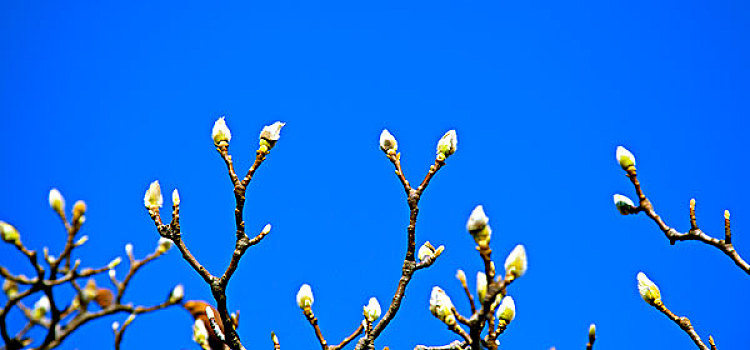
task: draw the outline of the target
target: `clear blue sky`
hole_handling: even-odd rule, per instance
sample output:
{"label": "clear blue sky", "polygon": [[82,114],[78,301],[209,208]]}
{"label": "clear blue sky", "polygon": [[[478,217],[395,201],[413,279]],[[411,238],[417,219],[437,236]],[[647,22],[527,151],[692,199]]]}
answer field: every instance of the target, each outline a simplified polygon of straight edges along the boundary
{"label": "clear blue sky", "polygon": [[[152,250],[158,237],[141,202],[148,183],[158,178],[167,192],[177,185],[181,193],[184,241],[213,272],[226,267],[233,244],[233,197],[224,166],[211,143],[210,132],[214,119],[225,114],[234,137],[230,148],[240,170],[249,166],[261,127],[279,119],[287,122],[282,138],[251,184],[247,209],[248,231],[257,232],[269,221],[274,227],[270,236],[247,253],[228,290],[230,309],[241,309],[240,335],[250,349],[272,349],[269,332],[276,331],[284,349],[316,349],[315,335],[293,300],[300,284],[310,283],[315,294],[315,311],[330,342],[337,342],[361,321],[362,306],[374,295],[385,305],[395,289],[404,252],[408,212],[401,186],[377,144],[379,132],[386,127],[398,138],[405,171],[412,183],[420,180],[431,163],[438,138],[449,128],[458,131],[459,149],[433,181],[422,200],[416,240],[446,245],[446,252],[433,267],[416,273],[399,314],[377,343],[377,348],[412,349],[415,344],[439,345],[456,339],[427,309],[430,288],[440,284],[464,313],[469,309],[454,275],[457,268],[466,270],[472,286],[481,262],[463,225],[475,204],[484,204],[495,233],[491,244],[499,264],[516,243],[526,244],[530,271],[509,290],[516,300],[517,317],[500,340],[504,349],[583,349],[589,323],[598,325],[597,349],[691,349],[692,341],[674,324],[639,299],[635,276],[642,269],[660,286],[665,303],[675,312],[689,317],[704,340],[712,333],[720,349],[748,349],[747,315],[750,310],[750,278],[717,250],[691,241],[672,246],[645,216],[621,217],[612,205],[613,192],[633,196],[632,188],[614,159],[615,146],[624,144],[636,154],[642,183],[662,217],[681,230],[688,228],[688,199],[697,198],[699,225],[717,236],[723,231],[723,209],[732,210],[736,249],[750,258],[750,205],[747,188],[750,73],[750,7],[744,1],[527,1],[447,1],[375,2],[329,1],[122,3],[71,4],[5,1],[0,6],[0,217],[17,226],[29,247],[60,250],[65,233],[47,203],[48,189],[58,187],[70,204],[81,198],[90,205],[83,233],[92,239],[76,254],[85,264],[98,266],[123,253],[123,245],[132,241],[139,256]],[[209,290],[175,250],[145,268],[124,298],[138,304],[160,303],[174,284],[185,283],[187,299],[209,299]],[[137,318],[122,344],[126,348],[194,349],[189,314],[177,308]],[[63,345],[64,349],[100,349],[112,346],[111,321],[124,321],[124,314],[88,324]],[[28,271],[25,261],[5,244],[0,247],[0,263],[17,273]]]}

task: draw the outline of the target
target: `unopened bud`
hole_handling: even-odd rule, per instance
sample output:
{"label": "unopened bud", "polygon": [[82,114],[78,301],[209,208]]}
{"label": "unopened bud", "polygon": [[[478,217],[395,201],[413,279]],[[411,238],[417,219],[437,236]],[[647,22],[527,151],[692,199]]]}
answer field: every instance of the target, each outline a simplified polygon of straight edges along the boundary
{"label": "unopened bud", "polygon": [[594,340],[596,337],[596,328],[595,324],[592,323],[589,328],[589,338],[590,340]]}
{"label": "unopened bud", "polygon": [[128,256],[131,256],[133,253],[133,245],[131,243],[127,243],[125,246],[125,251]]}
{"label": "unopened bud", "polygon": [[418,256],[419,260],[423,262],[430,258],[434,255],[435,251],[433,246],[431,245],[429,241],[427,241],[419,248],[418,252]]}
{"label": "unopened bud", "polygon": [[481,303],[483,303],[486,295],[487,287],[487,279],[486,274],[480,271],[481,272],[477,272],[476,281],[476,287],[478,296]]}
{"label": "unopened bud", "polygon": [[623,195],[615,194],[613,197],[614,202],[618,210],[622,215],[626,215],[630,214],[635,213],[636,207],[631,199]]}
{"label": "unopened bud", "polygon": [[204,322],[200,319],[196,319],[194,323],[193,330],[193,340],[200,345],[202,349],[206,350],[210,349],[208,341],[209,334]]}
{"label": "unopened bud", "polygon": [[462,284],[466,284],[466,276],[464,271],[460,269],[458,271],[457,269],[456,277]]}
{"label": "unopened bud", "polygon": [[57,213],[62,216],[64,213],[65,202],[60,192],[56,188],[52,188],[49,193],[49,203],[51,208]]}
{"label": "unopened bud", "polygon": [[298,306],[303,310],[311,308],[314,301],[313,294],[312,295],[311,287],[307,284],[303,284],[300,288],[297,294],[296,298]]}
{"label": "unopened bud", "polygon": [[616,150],[616,158],[622,169],[627,170],[632,166],[635,167],[635,158],[633,154],[628,150],[622,146],[618,146]]}
{"label": "unopened bud", "polygon": [[113,322],[111,326],[113,331],[113,332],[117,332],[120,326],[119,322],[115,321],[116,322]]}
{"label": "unopened bud", "polygon": [[265,126],[262,130],[260,134],[260,145],[265,146],[269,149],[273,148],[273,147],[280,137],[280,133],[282,128],[286,123],[278,121],[270,125]]}
{"label": "unopened bud", "polygon": [[439,287],[435,286],[432,290],[430,298],[430,306],[429,308],[432,314],[437,318],[449,325],[454,325],[456,321],[452,311],[454,307],[451,300],[443,290]]}
{"label": "unopened bud", "polygon": [[37,321],[41,320],[46,314],[49,310],[51,306],[50,301],[46,295],[43,295],[36,303],[35,301],[34,307],[32,311],[32,318]]}
{"label": "unopened bud", "polygon": [[177,284],[173,289],[170,294],[169,298],[169,302],[174,304],[179,302],[183,299],[184,295],[184,288],[182,284]]}
{"label": "unopened bud", "polygon": [[212,130],[212,136],[214,143],[217,147],[224,145],[228,145],[231,138],[231,133],[225,122],[224,117],[221,117],[216,120]]}
{"label": "unopened bud", "polygon": [[363,307],[363,311],[365,318],[371,323],[378,319],[381,314],[381,308],[379,303],[375,297],[369,298],[369,303]]}
{"label": "unopened bud", "polygon": [[3,241],[15,244],[19,241],[20,237],[19,233],[15,227],[5,222],[0,221],[0,233],[2,236]]}
{"label": "unopened bud", "polygon": [[172,193],[172,202],[173,206],[179,206],[180,204],[180,198],[179,193],[177,189],[174,189]]}
{"label": "unopened bud", "polygon": [[131,313],[128,317],[123,324],[123,327],[127,326],[133,322],[137,314]]}
{"label": "unopened bud", "polygon": [[118,257],[114,259],[108,264],[108,267],[109,269],[113,269],[121,263],[121,257]]}
{"label": "unopened bud", "polygon": [[730,212],[727,210],[725,210],[724,214],[725,220],[729,220],[730,218]]}
{"label": "unopened bud", "polygon": [[111,269],[109,270],[108,271],[109,278],[114,280],[116,277],[116,270],[114,269]]}
{"label": "unopened bud", "polygon": [[639,272],[637,275],[639,293],[643,299],[643,300],[652,305],[654,305],[661,302],[660,290],[643,272]]}
{"label": "unopened bud", "polygon": [[75,246],[78,247],[84,244],[88,241],[89,237],[86,235],[85,235],[81,237],[75,242]]}
{"label": "unopened bud", "polygon": [[506,322],[506,324],[510,323],[515,317],[515,304],[513,298],[510,296],[505,296],[497,310],[496,315],[497,318]]}
{"label": "unopened bud", "polygon": [[17,294],[19,289],[17,283],[11,280],[7,279],[5,279],[2,286],[3,291],[9,299],[13,298]]}
{"label": "unopened bud", "polygon": [[164,237],[160,237],[157,244],[157,253],[162,254],[166,252],[172,247],[173,243],[170,239]]}
{"label": "unopened bud", "polygon": [[489,219],[484,212],[482,205],[478,205],[472,212],[466,225],[467,229],[479,246],[488,246],[491,236],[492,231],[488,223]]}
{"label": "unopened bud", "polygon": [[146,192],[144,198],[144,204],[146,208],[150,210],[154,210],[160,208],[163,204],[163,198],[161,192],[160,186],[158,180],[156,180],[150,184],[149,188]]}
{"label": "unopened bud", "polygon": [[379,143],[381,150],[387,153],[391,150],[397,151],[398,147],[397,142],[394,136],[385,128],[381,133]]}
{"label": "unopened bud", "polygon": [[521,276],[526,272],[527,268],[527,259],[526,252],[524,246],[519,244],[512,251],[507,257],[504,265],[506,272],[506,274],[510,274],[517,278]]}
{"label": "unopened bud", "polygon": [[262,235],[266,235],[271,232],[270,231],[272,227],[270,223],[265,225],[261,232]]}
{"label": "unopened bud", "polygon": [[450,130],[443,135],[443,136],[439,141],[437,147],[437,152],[440,156],[441,153],[446,158],[456,152],[457,146],[457,136],[455,130]]}

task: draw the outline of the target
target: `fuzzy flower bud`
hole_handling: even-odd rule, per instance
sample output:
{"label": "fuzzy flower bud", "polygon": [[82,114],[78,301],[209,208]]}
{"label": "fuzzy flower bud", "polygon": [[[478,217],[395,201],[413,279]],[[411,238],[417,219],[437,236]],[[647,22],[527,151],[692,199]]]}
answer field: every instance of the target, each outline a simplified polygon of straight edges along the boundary
{"label": "fuzzy flower bud", "polygon": [[594,340],[596,337],[596,325],[592,323],[589,328],[589,338],[590,340]]}
{"label": "fuzzy flower bud", "polygon": [[173,289],[170,294],[169,299],[168,299],[170,303],[177,303],[181,301],[183,299],[184,295],[184,288],[182,284],[177,284]]}
{"label": "fuzzy flower bud", "polygon": [[172,193],[172,202],[173,206],[179,206],[180,204],[180,198],[178,190],[175,188]]}
{"label": "fuzzy flower bud", "polygon": [[265,225],[261,232],[262,235],[266,235],[271,232],[270,231],[272,227],[272,225],[270,223]]}
{"label": "fuzzy flower bud", "polygon": [[627,170],[632,166],[635,167],[635,158],[633,154],[628,150],[622,146],[618,146],[616,150],[616,158],[622,169]]}
{"label": "fuzzy flower bud", "polygon": [[3,281],[2,287],[3,291],[9,299],[14,297],[18,292],[18,286],[14,281],[7,279]]}
{"label": "fuzzy flower bud", "polygon": [[158,209],[162,206],[163,202],[163,198],[161,192],[160,186],[158,180],[151,183],[148,190],[146,192],[144,198],[144,204],[147,209],[152,210]]}
{"label": "fuzzy flower bud", "polygon": [[660,289],[642,272],[637,273],[638,286],[639,292],[644,301],[652,305],[654,305],[661,302]]}
{"label": "fuzzy flower bud", "polygon": [[457,271],[455,276],[464,286],[466,283],[466,275],[464,271],[460,269],[458,270]]}
{"label": "fuzzy flower bud", "polygon": [[631,199],[623,195],[615,194],[613,197],[615,205],[619,212],[623,215],[627,215],[635,212],[636,207]]}
{"label": "fuzzy flower bud", "polygon": [[392,149],[395,153],[398,148],[397,142],[394,136],[385,128],[381,133],[379,143],[381,150],[387,153]]}
{"label": "fuzzy flower bud", "polygon": [[0,235],[2,235],[2,239],[6,242],[15,244],[19,241],[20,237],[19,233],[15,227],[5,222],[0,221]]}
{"label": "fuzzy flower bud", "polygon": [[173,243],[171,240],[164,237],[160,237],[157,244],[157,251],[160,255],[166,252],[172,247]]}
{"label": "fuzzy flower bud", "polygon": [[215,146],[219,147],[223,145],[228,146],[229,142],[231,139],[231,133],[225,122],[224,117],[219,117],[215,122],[212,131],[212,136]]}
{"label": "fuzzy flower bud", "polygon": [[89,239],[90,238],[86,235],[85,235],[81,237],[74,243],[75,247],[78,247],[86,243]]}
{"label": "fuzzy flower bud", "polygon": [[466,225],[467,229],[474,239],[477,244],[481,246],[488,246],[491,236],[491,229],[488,223],[489,219],[484,212],[482,205],[478,205],[472,212]]}
{"label": "fuzzy flower bud", "polygon": [[379,303],[375,297],[369,298],[369,303],[363,307],[363,311],[365,318],[371,323],[378,319],[381,314],[381,308]]}
{"label": "fuzzy flower bud", "polygon": [[41,320],[46,314],[49,310],[51,306],[50,301],[46,295],[43,295],[36,303],[35,301],[34,307],[32,311],[32,318],[37,321]]}
{"label": "fuzzy flower bud", "polygon": [[434,255],[435,251],[433,246],[431,245],[429,241],[427,241],[419,248],[418,252],[418,256],[419,260],[423,262]]}
{"label": "fuzzy flower bud", "polygon": [[513,298],[510,296],[505,296],[502,301],[496,312],[496,317],[500,320],[505,321],[507,325],[514,319],[515,315],[515,304]]}
{"label": "fuzzy flower bud", "polygon": [[117,332],[120,326],[119,322],[116,321],[112,323],[111,327],[113,331],[113,332]]}
{"label": "fuzzy flower bud", "polygon": [[478,296],[481,303],[483,303],[486,295],[487,287],[487,279],[486,274],[480,271],[481,272],[477,272],[476,281],[476,287]]}
{"label": "fuzzy flower bud", "polygon": [[260,134],[260,145],[265,146],[270,150],[280,138],[280,133],[282,128],[286,123],[278,121],[270,125],[264,126]]}
{"label": "fuzzy flower bud", "polygon": [[202,349],[206,350],[210,350],[208,339],[209,335],[206,327],[204,322],[200,319],[196,319],[194,323],[193,330],[193,339],[196,343],[200,345]]}
{"label": "fuzzy flower bud", "polygon": [[130,256],[133,254],[133,245],[131,243],[127,243],[124,248],[127,255]]}
{"label": "fuzzy flower bud", "polygon": [[81,200],[79,200],[74,203],[72,221],[74,224],[81,225],[85,220],[84,214],[85,214],[87,208],[85,202]]}
{"label": "fuzzy flower bud", "polygon": [[111,269],[109,270],[108,271],[109,278],[114,280],[116,277],[116,270],[112,269]]}
{"label": "fuzzy flower bud", "polygon": [[439,287],[435,286],[432,290],[430,298],[430,305],[429,309],[434,316],[442,321],[448,325],[454,325],[456,321],[455,317],[453,314],[452,310],[454,307],[451,300],[443,290]]}
{"label": "fuzzy flower bud", "polygon": [[60,192],[56,188],[52,188],[49,193],[49,202],[50,206],[54,211],[62,216],[64,213],[65,202]]}
{"label": "fuzzy flower bud", "polygon": [[109,269],[113,269],[121,263],[121,257],[118,257],[114,259],[108,264],[108,267]]}
{"label": "fuzzy flower bud", "polygon": [[314,300],[311,288],[308,284],[303,284],[300,288],[297,294],[296,298],[298,306],[303,310],[311,308]]}
{"label": "fuzzy flower bud", "polygon": [[442,154],[446,158],[456,152],[457,146],[457,136],[455,130],[450,130],[443,135],[443,136],[439,141],[437,147],[437,151],[438,155]]}
{"label": "fuzzy flower bud", "polygon": [[524,246],[519,244],[512,251],[507,257],[504,265],[506,272],[506,274],[510,274],[517,278],[521,276],[526,272],[527,268],[527,259],[526,252]]}

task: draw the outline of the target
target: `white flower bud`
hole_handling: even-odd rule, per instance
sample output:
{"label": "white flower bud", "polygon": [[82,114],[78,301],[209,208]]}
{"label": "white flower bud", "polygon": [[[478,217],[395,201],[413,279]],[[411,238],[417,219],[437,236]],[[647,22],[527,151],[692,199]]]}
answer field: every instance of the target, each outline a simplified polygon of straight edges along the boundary
{"label": "white flower bud", "polygon": [[17,283],[16,284],[13,280],[5,279],[2,285],[3,292],[4,292],[9,299],[15,297],[13,296],[17,295],[19,289]]}
{"label": "white flower bud", "polygon": [[616,194],[613,197],[614,202],[618,210],[622,215],[626,215],[630,214],[634,212],[636,208],[632,200],[624,195]]}
{"label": "white flower bud", "polygon": [[265,225],[261,232],[261,234],[265,235],[269,234],[272,227],[270,223]]}
{"label": "white flower bud", "polygon": [[363,307],[363,311],[365,318],[371,323],[378,319],[381,314],[381,308],[379,303],[375,297],[369,298],[369,303]]}
{"label": "white flower bud", "polygon": [[169,298],[169,302],[172,303],[177,303],[181,301],[183,299],[184,295],[184,288],[182,284],[177,284],[173,289],[170,294]]}
{"label": "white flower bud", "polygon": [[108,264],[108,267],[109,269],[113,269],[121,263],[121,257],[118,257],[114,259]]}
{"label": "white flower bud", "polygon": [[225,122],[224,117],[219,117],[215,122],[212,131],[212,136],[215,146],[228,145],[231,139],[231,133]]}
{"label": "white flower bud", "polygon": [[313,295],[311,289],[311,287],[307,284],[303,284],[300,288],[297,294],[296,298],[298,306],[303,310],[311,307],[314,301]]}
{"label": "white flower bud", "polygon": [[481,246],[488,246],[491,236],[492,231],[488,223],[489,219],[486,215],[481,205],[477,205],[472,212],[466,225],[467,229],[474,239],[477,244]]}
{"label": "white flower bud", "polygon": [[133,245],[131,243],[127,243],[125,246],[125,251],[128,256],[131,256],[133,253]]}
{"label": "white flower bud", "polygon": [[160,237],[157,244],[157,252],[161,254],[166,252],[172,247],[173,243],[170,239],[164,237]]}
{"label": "white flower bud", "polygon": [[175,188],[172,193],[172,202],[173,206],[179,206],[180,204],[180,198],[178,190]]}
{"label": "white flower bud", "polygon": [[654,305],[661,302],[660,289],[642,272],[637,273],[638,286],[639,292],[644,301],[652,305]]}
{"label": "white flower bud", "polygon": [[452,312],[453,306],[451,299],[447,295],[440,287],[435,286],[432,290],[430,298],[430,310],[433,315],[445,323],[449,325],[455,324],[455,317]]}
{"label": "white flower bud", "polygon": [[496,315],[497,318],[506,322],[506,324],[510,323],[514,319],[515,315],[515,304],[513,298],[510,296],[505,296],[497,310]]}
{"label": "white flower bud", "polygon": [[619,164],[621,165],[622,169],[626,170],[630,167],[635,165],[635,158],[633,154],[628,150],[622,146],[618,146],[616,150],[616,158]]}
{"label": "white flower bud", "polygon": [[595,324],[591,323],[589,329],[589,338],[590,340],[594,340],[596,337],[596,328]]}
{"label": "white flower bud", "polygon": [[18,242],[20,238],[20,234],[15,227],[5,222],[0,221],[0,235],[2,235],[3,241],[14,244]]}
{"label": "white flower bud", "polygon": [[43,318],[49,310],[51,306],[50,301],[46,295],[43,295],[39,300],[35,302],[34,307],[32,311],[32,318],[37,321]]}
{"label": "white flower bud", "polygon": [[59,191],[55,187],[49,191],[49,203],[51,208],[56,212],[62,216],[64,212],[65,203],[64,199]]}
{"label": "white flower bud", "polygon": [[443,135],[443,136],[439,141],[437,147],[437,154],[443,154],[444,157],[447,157],[451,155],[456,152],[457,146],[457,136],[455,130],[450,130]]}
{"label": "white flower bud", "polygon": [[476,285],[477,292],[480,302],[483,303],[486,295],[487,287],[487,279],[486,274],[480,271],[481,272],[477,272],[477,276]]}
{"label": "white flower bud", "polygon": [[458,270],[457,271],[455,276],[462,284],[466,284],[466,276],[464,271],[460,269]]}
{"label": "white flower bud", "polygon": [[506,272],[506,274],[510,274],[517,278],[521,276],[526,272],[527,268],[527,258],[524,246],[519,244],[512,251],[507,257],[504,265]]}
{"label": "white flower bud", "polygon": [[419,248],[418,252],[418,256],[419,260],[423,262],[434,255],[435,251],[429,241],[427,241]]}
{"label": "white flower bud", "polygon": [[260,134],[260,144],[267,147],[268,149],[272,148],[279,139],[281,130],[285,123],[278,121],[270,125],[264,126]]}
{"label": "white flower bud", "polygon": [[204,350],[208,350],[210,349],[208,341],[209,334],[207,329],[203,321],[197,318],[194,323],[193,330],[193,340],[201,346]]}
{"label": "white flower bud", "polygon": [[379,141],[380,148],[386,153],[391,150],[396,151],[398,146],[395,137],[385,128],[381,133]]}
{"label": "white flower bud", "polygon": [[117,332],[120,326],[119,322],[115,321],[116,322],[113,322],[111,326],[113,331],[113,332]]}
{"label": "white flower bud", "polygon": [[108,274],[110,278],[111,279],[115,279],[116,277],[116,270],[112,269],[110,269],[109,271],[108,269]]}
{"label": "white flower bud", "polygon": [[81,237],[75,242],[75,246],[78,247],[86,243],[89,239],[90,238],[86,235],[85,235]]}
{"label": "white flower bud", "polygon": [[146,192],[144,198],[144,204],[147,209],[152,210],[156,209],[161,207],[163,203],[163,198],[161,192],[160,186],[158,180],[151,183],[148,190]]}
{"label": "white flower bud", "polygon": [[136,314],[132,313],[128,316],[123,324],[123,327],[127,326],[133,322],[136,316]]}

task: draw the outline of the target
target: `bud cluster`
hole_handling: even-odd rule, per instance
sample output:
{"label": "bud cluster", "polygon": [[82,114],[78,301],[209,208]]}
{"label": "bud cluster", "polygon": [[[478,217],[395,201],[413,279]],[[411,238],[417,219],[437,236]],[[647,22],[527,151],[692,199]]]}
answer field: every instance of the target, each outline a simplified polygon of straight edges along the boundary
{"label": "bud cluster", "polygon": [[452,311],[454,307],[451,300],[445,292],[439,287],[435,286],[432,290],[430,298],[430,303],[429,307],[430,311],[434,316],[442,321],[449,326],[452,326],[456,324],[456,318]]}

